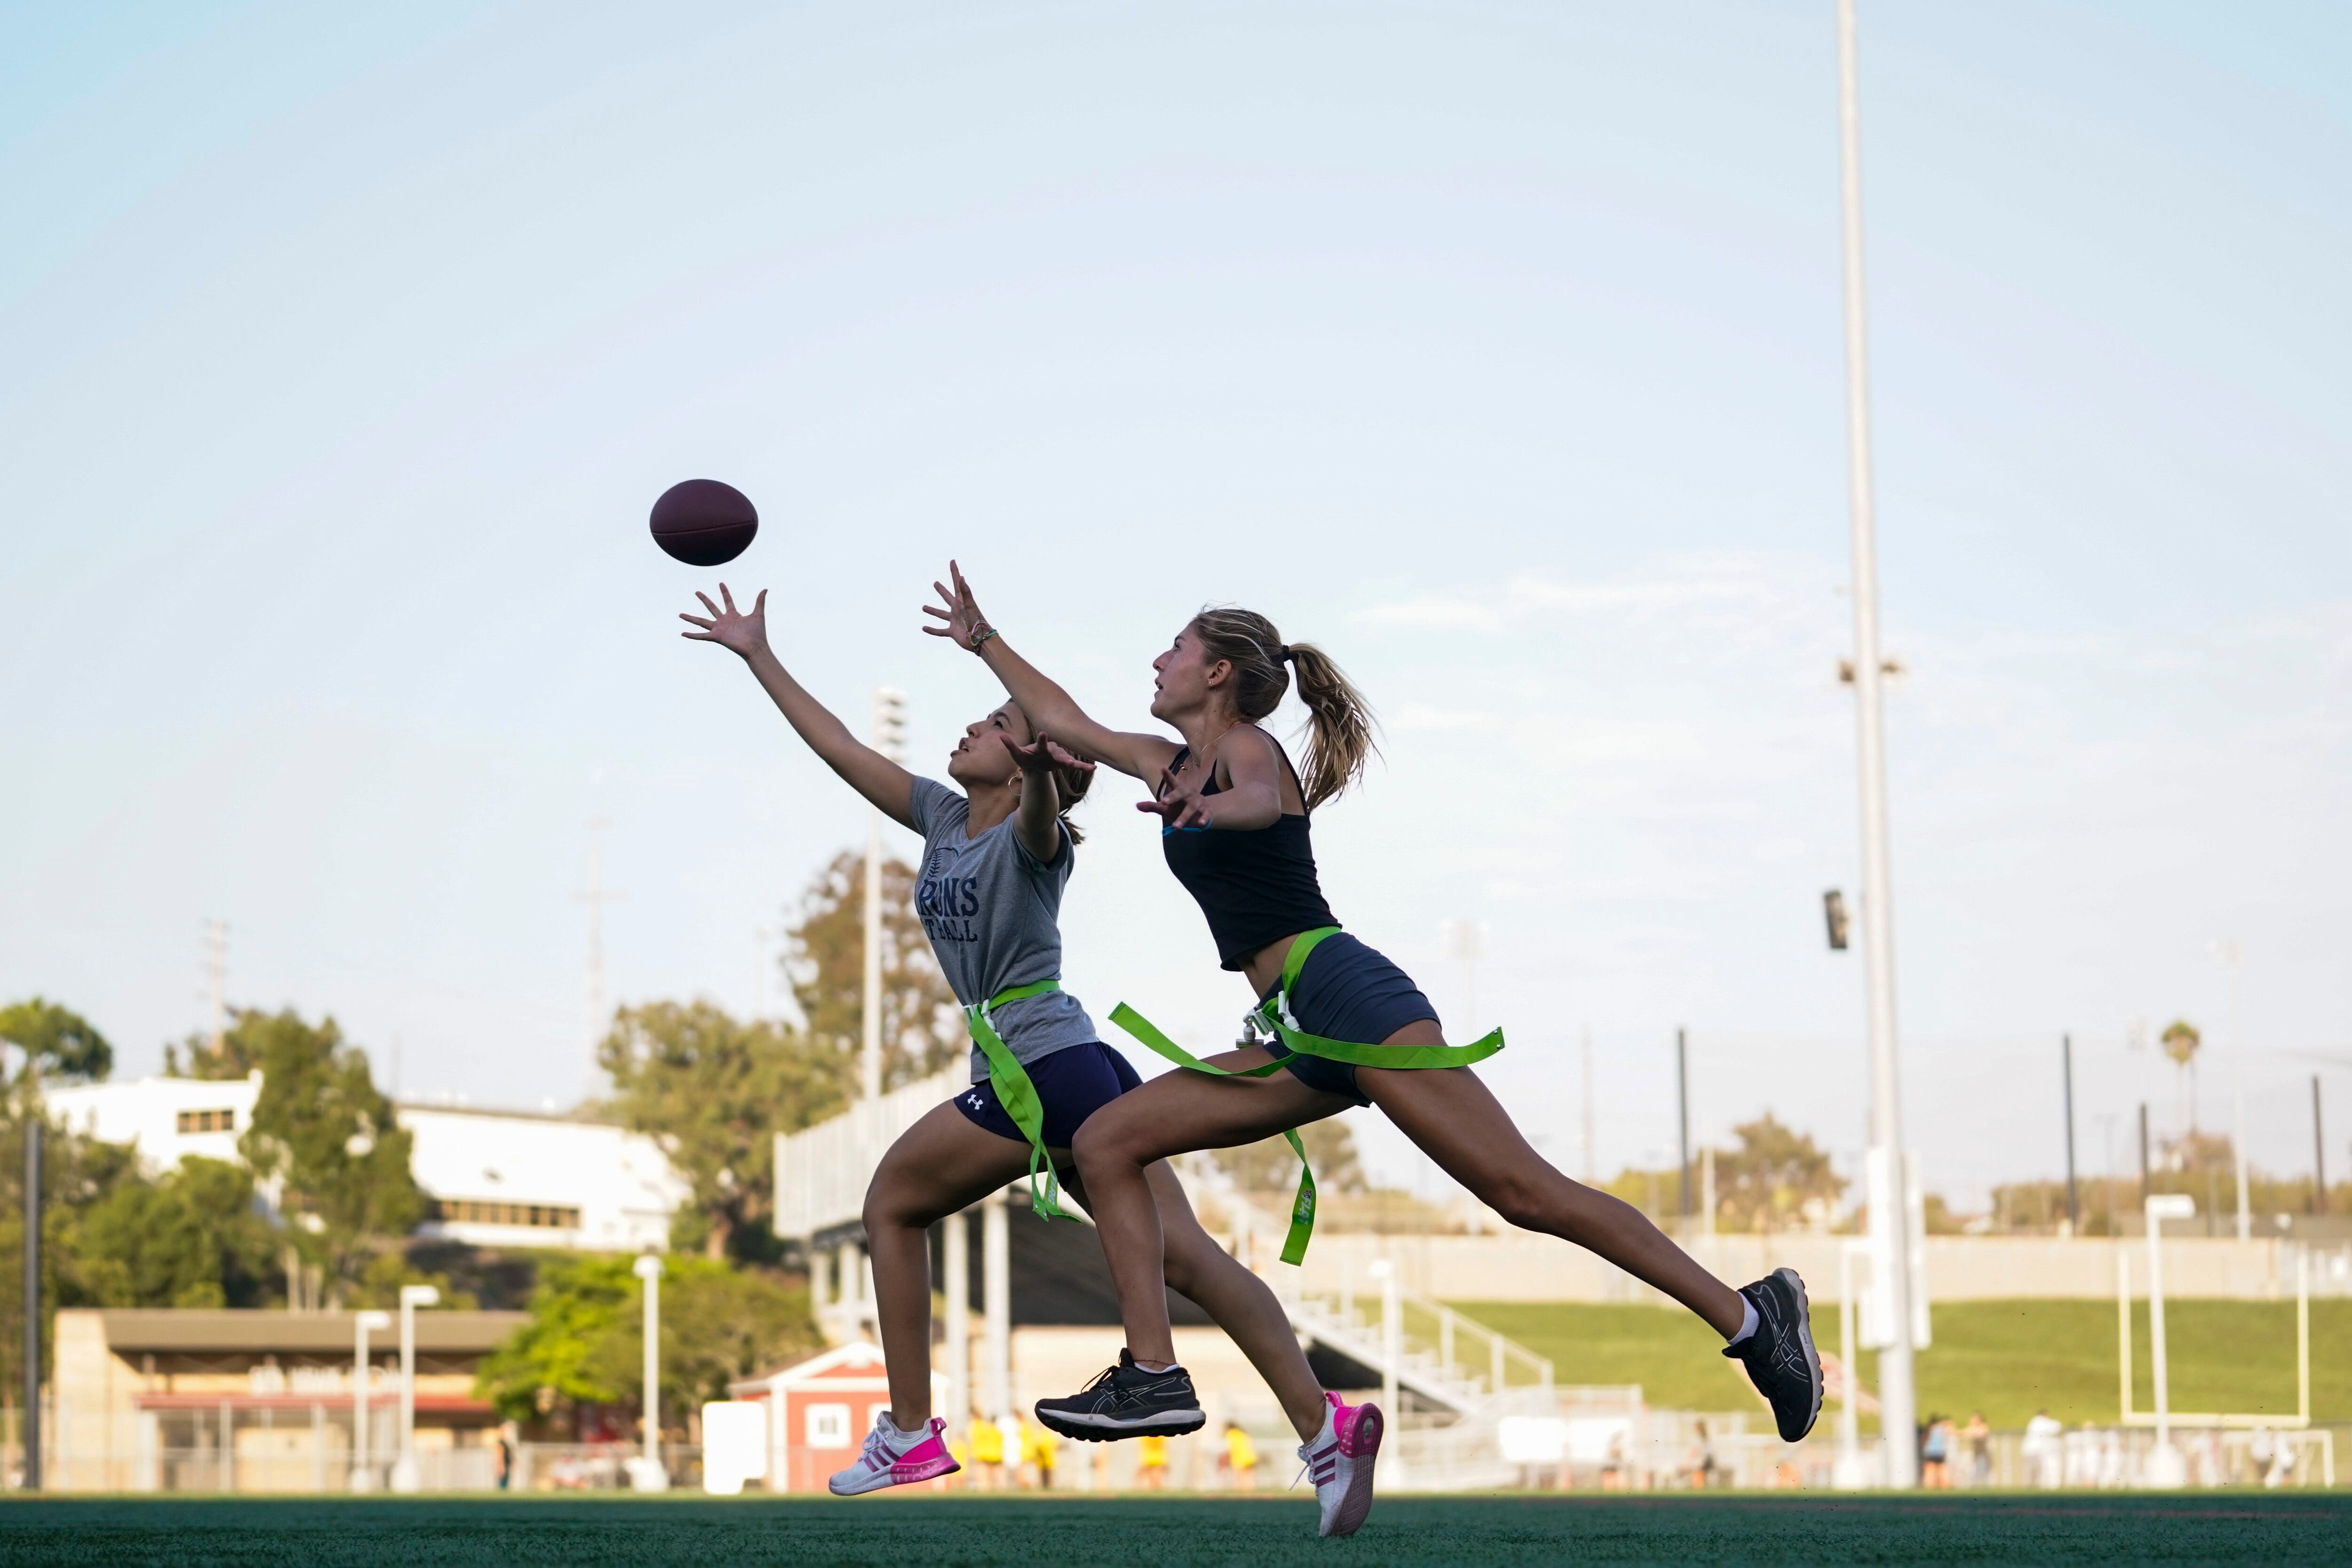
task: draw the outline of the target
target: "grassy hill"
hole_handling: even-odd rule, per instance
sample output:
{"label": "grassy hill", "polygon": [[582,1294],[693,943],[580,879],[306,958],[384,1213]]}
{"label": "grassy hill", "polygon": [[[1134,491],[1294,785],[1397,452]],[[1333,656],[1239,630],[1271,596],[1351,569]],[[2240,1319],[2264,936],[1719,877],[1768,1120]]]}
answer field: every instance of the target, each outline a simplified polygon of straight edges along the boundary
{"label": "grassy hill", "polygon": [[[2009,1300],[1937,1304],[1931,1309],[1935,1343],[1916,1358],[1920,1406],[1961,1419],[1979,1408],[1995,1427],[2018,1428],[2041,1406],[2065,1422],[2113,1422],[2117,1413],[2116,1308],[2110,1300]],[[1653,1406],[1708,1410],[1760,1408],[1736,1363],[1722,1359],[1715,1333],[1686,1312],[1644,1306],[1460,1301],[1455,1307],[1553,1360],[1562,1384],[1640,1384]],[[2167,1302],[2171,1398],[2174,1409],[2293,1415],[2295,1406],[2294,1303],[2176,1299]],[[2313,1415],[2318,1420],[2352,1421],[2352,1299],[2311,1302]],[[2141,1411],[2153,1407],[2145,1301],[2135,1307],[2135,1405]],[[1833,1352],[1837,1342],[1836,1308],[1816,1305],[1816,1342]],[[1862,1354],[1863,1387],[1876,1385],[1875,1355]]]}

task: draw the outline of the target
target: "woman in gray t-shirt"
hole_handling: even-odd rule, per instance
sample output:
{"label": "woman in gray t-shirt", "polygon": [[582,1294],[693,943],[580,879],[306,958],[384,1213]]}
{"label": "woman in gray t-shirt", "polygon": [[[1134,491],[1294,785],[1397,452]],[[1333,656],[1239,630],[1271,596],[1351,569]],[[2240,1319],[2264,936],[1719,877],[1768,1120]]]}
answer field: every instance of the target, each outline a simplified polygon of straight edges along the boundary
{"label": "woman in gray t-shirt", "polygon": [[[1075,1190],[1068,1143],[1089,1113],[1139,1083],[1125,1058],[1101,1042],[1081,1004],[1058,986],[1061,950],[1057,916],[1079,836],[1066,815],[1085,795],[1094,769],[1033,731],[1011,701],[966,728],[945,769],[962,793],[914,774],[862,743],[786,671],[766,641],[763,590],[749,611],[739,611],[723,584],[721,607],[698,593],[708,616],[685,615],[689,637],[737,652],[801,737],[832,769],[887,816],[924,837],[916,906],[950,988],[969,1011],[987,1003],[986,1026],[1035,1091],[1046,1154]],[[946,1414],[930,1410],[929,1226],[1019,1179],[1030,1169],[1031,1143],[998,1099],[975,1027],[971,1087],[922,1117],[883,1156],[868,1189],[864,1217],[892,1403],[878,1417],[857,1463],[832,1477],[831,1490],[844,1495],[934,1479],[959,1468],[945,1446]],[[1166,1283],[1201,1306],[1241,1347],[1284,1400],[1320,1400],[1320,1388],[1273,1292],[1201,1229],[1171,1170],[1162,1161],[1149,1173],[1166,1240]]]}

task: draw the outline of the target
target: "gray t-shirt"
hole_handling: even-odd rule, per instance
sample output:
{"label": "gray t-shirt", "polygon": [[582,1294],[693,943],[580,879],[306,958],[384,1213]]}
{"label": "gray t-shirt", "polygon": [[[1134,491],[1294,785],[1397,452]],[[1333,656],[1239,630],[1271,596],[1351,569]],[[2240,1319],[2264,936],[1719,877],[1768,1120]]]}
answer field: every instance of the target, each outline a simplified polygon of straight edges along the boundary
{"label": "gray t-shirt", "polygon": [[[1060,975],[1061,941],[1057,918],[1062,891],[1074,868],[1075,847],[1064,826],[1059,853],[1051,863],[1040,862],[1021,846],[1011,817],[976,837],[967,837],[968,803],[963,795],[928,778],[914,779],[908,815],[925,841],[916,891],[916,906],[946,979],[960,1003],[970,1006],[1005,989]],[[992,1011],[992,1023],[1016,1059],[1025,1064],[1099,1037],[1077,998],[1065,991],[1022,999]],[[975,1046],[971,1054],[972,1082],[988,1077],[986,1058]]]}

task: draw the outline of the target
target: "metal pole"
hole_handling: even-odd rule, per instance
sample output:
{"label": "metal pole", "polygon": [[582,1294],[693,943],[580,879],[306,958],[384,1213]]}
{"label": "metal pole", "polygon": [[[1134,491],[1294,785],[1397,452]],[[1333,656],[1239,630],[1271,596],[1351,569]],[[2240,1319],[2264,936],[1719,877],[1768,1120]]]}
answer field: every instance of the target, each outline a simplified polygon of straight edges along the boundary
{"label": "metal pole", "polygon": [[41,1253],[43,1202],[42,1184],[42,1152],[44,1123],[36,1113],[26,1115],[26,1160],[24,1175],[23,1321],[23,1417],[24,1490],[39,1490],[41,1483],[40,1404],[42,1274]]}
{"label": "metal pole", "polygon": [[970,1300],[969,1217],[964,1212],[950,1214],[944,1223],[942,1284],[945,1300],[946,1373],[949,1384],[949,1409],[938,1413],[949,1420],[950,1432],[960,1430],[972,1408],[970,1360]]}
{"label": "metal pole", "polygon": [[[636,1259],[632,1269],[643,1283],[643,1455],[646,1475],[649,1477],[659,1470],[659,1286],[664,1266],[660,1257],[646,1253]],[[638,1489],[654,1489],[642,1481]]]}
{"label": "metal pole", "polygon": [[438,1289],[429,1286],[402,1286],[398,1297],[400,1342],[399,1450],[392,1479],[394,1492],[414,1493],[420,1486],[415,1446],[415,1308],[438,1303]]}
{"label": "metal pole", "polygon": [[[881,813],[869,808],[864,881],[861,1028],[861,1094],[869,1101],[880,1096],[883,1080],[883,1059],[881,984]],[[874,750],[893,762],[902,761],[904,694],[889,688],[877,688],[872,694],[870,736]]]}
{"label": "metal pole", "polygon": [[2076,1167],[2075,1134],[2071,1047],[2071,1034],[2062,1035],[2062,1061],[2065,1132],[2066,1185],[2069,1226],[2072,1233],[2079,1235],[2081,1226]]}
{"label": "metal pole", "polygon": [[2160,1240],[2161,1217],[2152,1203],[2146,1211],[2147,1242],[2149,1262],[2150,1334],[2157,1447],[2168,1447],[2169,1431],[2168,1358]]}
{"label": "metal pole", "polygon": [[1676,1034],[1676,1053],[1678,1103],[1678,1212],[1687,1231],[1687,1223],[1692,1212],[1690,1168],[1686,1031],[1678,1027]]}
{"label": "metal pole", "polygon": [[2144,1100],[2138,1110],[2138,1142],[2140,1182],[2140,1194],[2143,1204],[2151,1194],[2151,1178],[2148,1106]]}
{"label": "metal pole", "polygon": [[1005,1194],[1000,1190],[982,1201],[984,1344],[987,1404],[984,1413],[991,1420],[1000,1420],[1011,1412],[1010,1352],[1009,1219]]}
{"label": "metal pole", "polygon": [[1869,1194],[1873,1206],[1885,1205],[1893,1266],[1884,1282],[1894,1337],[1879,1356],[1882,1432],[1887,1433],[1887,1483],[1907,1489],[1916,1482],[1912,1320],[1906,1260],[1909,1248],[1897,1060],[1882,682],[1869,413],[1868,362],[1862,225],[1857,61],[1853,0],[1838,0],[1841,195],[1854,642],[1853,678],[1856,702],[1863,870],[1862,916],[1865,954],[1874,1142],[1884,1151],[1887,1190]]}
{"label": "metal pole", "polygon": [[2229,972],[2229,1022],[2233,1079],[2233,1144],[2236,1194],[2236,1238],[2242,1243],[2251,1239],[2249,1171],[2246,1140],[2242,1033],[2240,1021],[2240,983],[2242,947],[2234,939],[2217,943],[2217,949]]}
{"label": "metal pole", "polygon": [[354,1316],[353,1448],[349,1485],[353,1493],[372,1490],[373,1481],[370,1466],[370,1402],[372,1363],[369,1342],[371,1331],[392,1327],[391,1316],[381,1310],[360,1310]]}
{"label": "metal pole", "polygon": [[2327,1185],[2326,1177],[2321,1084],[2320,1076],[2314,1074],[2311,1080],[2313,1120],[2315,1142],[2315,1214],[2324,1215],[2327,1211]]}

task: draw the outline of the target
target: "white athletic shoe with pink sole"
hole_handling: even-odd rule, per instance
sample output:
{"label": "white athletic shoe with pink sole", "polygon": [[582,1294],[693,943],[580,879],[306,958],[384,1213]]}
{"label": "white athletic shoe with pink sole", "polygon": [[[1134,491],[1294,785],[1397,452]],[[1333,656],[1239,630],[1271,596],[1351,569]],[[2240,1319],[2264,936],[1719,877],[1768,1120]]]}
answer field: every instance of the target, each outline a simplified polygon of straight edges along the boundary
{"label": "white athletic shoe with pink sole", "polygon": [[1382,1413],[1377,1405],[1347,1406],[1335,1394],[1325,1393],[1330,1408],[1323,1432],[1297,1450],[1315,1486],[1320,1509],[1318,1537],[1342,1537],[1353,1534],[1365,1521],[1372,1503],[1375,1466],[1385,1426]]}
{"label": "white athletic shoe with pink sole", "polygon": [[835,1496],[858,1495],[889,1487],[921,1482],[956,1472],[961,1467],[948,1452],[944,1437],[945,1421],[935,1415],[922,1433],[908,1435],[888,1427],[886,1420],[877,1418],[856,1463],[829,1478],[829,1490]]}

